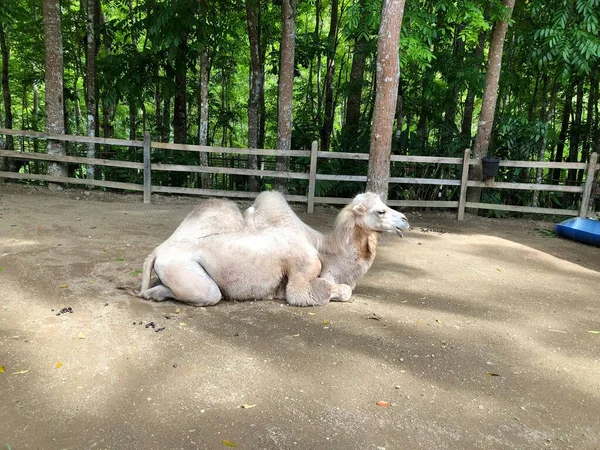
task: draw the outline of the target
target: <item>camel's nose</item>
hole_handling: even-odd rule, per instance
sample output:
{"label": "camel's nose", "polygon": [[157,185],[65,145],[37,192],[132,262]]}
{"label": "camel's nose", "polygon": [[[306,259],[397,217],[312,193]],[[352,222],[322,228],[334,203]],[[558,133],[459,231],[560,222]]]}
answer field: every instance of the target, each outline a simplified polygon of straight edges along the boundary
{"label": "camel's nose", "polygon": [[405,230],[410,229],[410,225],[405,215],[401,213],[397,213],[396,219],[395,222],[396,228],[403,230]]}

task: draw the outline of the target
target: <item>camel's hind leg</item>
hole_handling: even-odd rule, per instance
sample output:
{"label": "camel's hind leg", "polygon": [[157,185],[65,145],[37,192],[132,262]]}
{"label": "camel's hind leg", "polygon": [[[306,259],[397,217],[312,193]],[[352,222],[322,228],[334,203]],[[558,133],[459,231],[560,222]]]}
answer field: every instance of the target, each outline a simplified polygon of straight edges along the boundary
{"label": "camel's hind leg", "polygon": [[160,260],[156,260],[155,269],[160,279],[164,286],[157,286],[146,291],[147,294],[154,294],[150,298],[157,301],[164,300],[163,296],[167,295],[171,298],[196,306],[209,306],[217,303],[223,298],[219,288],[215,283],[198,263],[192,260],[182,261],[171,261],[165,264],[161,264]]}

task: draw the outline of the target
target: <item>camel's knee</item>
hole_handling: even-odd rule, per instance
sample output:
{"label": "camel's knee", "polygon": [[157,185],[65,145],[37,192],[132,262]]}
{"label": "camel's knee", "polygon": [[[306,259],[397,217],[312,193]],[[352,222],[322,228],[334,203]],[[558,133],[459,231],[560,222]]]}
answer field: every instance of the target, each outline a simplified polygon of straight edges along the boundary
{"label": "camel's knee", "polygon": [[217,285],[207,286],[200,292],[191,293],[191,295],[183,295],[182,297],[178,297],[180,300],[191,305],[200,307],[203,306],[211,306],[217,304],[222,298],[222,294]]}

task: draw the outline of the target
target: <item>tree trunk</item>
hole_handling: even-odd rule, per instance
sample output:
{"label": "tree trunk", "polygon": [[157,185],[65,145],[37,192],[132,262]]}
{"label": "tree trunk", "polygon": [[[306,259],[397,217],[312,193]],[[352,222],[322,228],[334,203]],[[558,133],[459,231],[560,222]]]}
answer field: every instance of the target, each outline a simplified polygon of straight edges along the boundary
{"label": "tree trunk", "polygon": [[[555,162],[562,162],[563,160],[564,149],[567,137],[568,129],[569,129],[570,117],[572,109],[573,83],[569,82],[565,95],[565,103],[564,105],[560,131],[555,154]],[[560,181],[561,169],[556,167],[552,172],[552,180],[554,184],[559,184]]]}
{"label": "tree trunk", "polygon": [[[540,142],[537,157],[538,162],[544,161],[545,157],[547,139],[548,133],[549,123],[554,112],[559,82],[556,79],[554,80],[549,104],[546,100],[548,76],[545,74],[543,78],[542,99],[541,112],[540,118],[545,127],[543,136]],[[541,184],[543,179],[543,168],[540,167],[536,169],[536,184]],[[532,203],[532,207],[537,207],[539,203],[539,195],[540,191],[535,190],[533,194]]]}
{"label": "tree trunk", "polygon": [[[581,129],[583,106],[584,77],[580,77],[577,88],[575,116],[571,126],[570,135],[570,142],[568,158],[568,162],[577,162],[578,160]],[[577,170],[575,169],[568,170],[567,184],[572,185],[576,181],[577,175]]]}
{"label": "tree trunk", "polygon": [[[201,64],[200,75],[200,102],[199,145],[208,146],[208,111],[209,113],[208,96],[209,70],[208,49],[205,45],[201,52],[200,60]],[[200,177],[201,184],[201,188],[206,189],[212,188],[210,178],[210,174],[206,173],[202,173]],[[200,152],[200,166],[208,166],[209,162],[208,157],[208,153]]]}
{"label": "tree trunk", "polygon": [[[473,149],[473,157],[480,158],[487,155],[493,127],[498,91],[502,60],[504,42],[508,27],[508,23],[514,7],[515,0],[503,0],[503,4],[507,11],[507,16],[504,20],[500,20],[495,23],[493,28],[489,52],[485,86],[481,113],[479,121],[478,128]],[[482,188],[471,188],[467,193],[467,200],[471,202],[479,202],[481,199]],[[474,165],[470,175],[470,179],[475,180],[482,180],[482,170],[481,165]]]}
{"label": "tree trunk", "polygon": [[356,147],[356,141],[359,131],[360,116],[362,99],[362,89],[364,81],[364,74],[367,52],[367,41],[361,36],[355,40],[349,81],[348,86],[348,95],[346,105],[346,113],[342,133],[342,145],[345,151],[353,151]]}
{"label": "tree trunk", "polygon": [[441,132],[441,148],[442,154],[449,155],[449,148],[457,133],[456,119],[458,99],[461,87],[457,78],[456,69],[461,66],[464,55],[465,42],[459,36],[460,31],[464,28],[462,25],[455,28],[453,49],[452,56],[452,60],[453,64],[448,68],[447,78],[448,82],[448,88],[446,93],[444,119]]}
{"label": "tree trunk", "polygon": [[162,113],[163,113],[162,121],[163,127],[163,132],[162,136],[163,138],[163,142],[170,142],[170,136],[171,128],[170,124],[171,104],[171,98],[168,94],[164,93]]}
{"label": "tree trunk", "polygon": [[[587,108],[587,120],[585,138],[582,147],[582,160],[589,161],[589,157],[591,156],[594,136],[594,124],[597,123],[598,118],[594,110],[598,108],[598,80],[597,78],[598,68],[597,68],[590,73],[590,87]],[[585,170],[579,170],[577,176],[577,183],[580,184],[583,180]]]}
{"label": "tree trunk", "polygon": [[[96,0],[87,0],[87,29],[86,52],[86,98],[87,120],[87,136],[95,137],[98,118],[97,90],[96,85],[96,52],[97,48],[96,37],[96,27],[97,23],[96,12]],[[87,158],[95,158],[96,154],[96,145],[90,142],[87,146]],[[88,165],[86,175],[88,179],[94,179],[95,169],[94,165]]]}
{"label": "tree trunk", "polygon": [[[461,127],[461,136],[464,148],[467,148],[471,146],[471,141],[472,137],[471,133],[473,120],[476,92],[475,88],[469,84],[465,101],[464,112]],[[486,38],[486,32],[480,34],[478,44],[474,51],[473,57],[477,62],[478,68],[483,57]]]}
{"label": "tree trunk", "polygon": [[[9,61],[10,57],[8,45],[3,23],[0,21],[0,47],[2,58],[2,63],[1,82],[3,93],[3,98],[5,114],[5,120],[4,124],[5,128],[12,129],[13,123],[11,96],[9,82]],[[6,139],[6,150],[14,150],[14,143],[13,136],[7,134]],[[0,170],[5,170],[7,163],[6,158],[0,157]]]}
{"label": "tree trunk", "polygon": [[[248,148],[258,148],[260,119],[259,121],[260,99],[261,92],[264,88],[264,71],[261,63],[260,32],[259,14],[256,13],[260,8],[260,0],[246,0],[245,5],[246,9],[248,33],[250,46],[251,65],[249,77],[248,123]],[[255,176],[248,176],[249,190],[255,192],[259,191],[259,179]],[[257,155],[248,155],[248,168],[255,170],[258,169],[258,159]]]}
{"label": "tree trunk", "polygon": [[[295,19],[296,11],[296,0],[282,0],[282,19],[283,31],[280,46],[280,62],[278,96],[278,118],[277,149],[282,150],[291,150],[292,128],[292,108],[293,102],[294,68],[295,41],[296,29]],[[289,171],[289,157],[276,157],[276,171]],[[277,178],[275,184],[281,192],[287,192],[287,186],[283,178]]]}
{"label": "tree trunk", "polygon": [[395,141],[397,149],[400,153],[401,149],[401,137],[403,124],[404,114],[404,94],[401,73],[399,76],[398,89],[396,103],[395,119],[396,123]]}
{"label": "tree trunk", "polygon": [[[64,116],[63,71],[63,50],[62,41],[60,0],[43,0],[43,8],[45,48],[45,86],[46,132],[52,134],[64,134],[65,127]],[[64,144],[60,141],[48,140],[47,147],[47,154],[66,155]],[[63,177],[67,176],[66,164],[51,162],[48,166],[48,174],[52,176],[59,176]],[[60,185],[55,183],[49,183],[49,189],[54,190],[62,189]]]}
{"label": "tree trunk", "polygon": [[390,168],[390,156],[396,101],[399,79],[399,40],[405,0],[383,0],[381,16],[381,22],[378,37],[376,86],[377,86],[371,138],[367,182],[367,190],[379,194],[383,201],[387,200]]}
{"label": "tree trunk", "polygon": [[[320,115],[320,105],[318,106],[315,115],[313,80],[314,64],[314,56],[311,55],[309,63],[308,74],[307,91],[311,114],[314,120]],[[313,31],[312,50],[317,52],[320,58],[319,38],[321,13],[321,0],[315,0],[315,27]],[[317,81],[317,94],[320,100],[319,90],[320,88],[319,80]],[[321,69],[319,66],[317,70]]]}
{"label": "tree trunk", "polygon": [[[137,102],[133,95],[130,95],[128,100],[129,112],[129,140],[136,140],[137,123],[137,119],[138,111]],[[135,26],[135,18],[132,0],[128,0],[128,6],[130,23],[130,27],[133,29]],[[136,54],[138,50],[137,45],[137,39],[135,33],[132,33],[132,42],[131,42],[133,54]]]}
{"label": "tree trunk", "polygon": [[187,85],[187,36],[184,36],[178,48],[175,64],[175,75],[176,93],[174,103],[174,143],[187,143],[187,97],[186,93]]}
{"label": "tree trunk", "polygon": [[328,152],[330,147],[330,140],[333,129],[334,113],[335,109],[333,99],[333,81],[335,70],[335,57],[337,46],[338,7],[338,0],[332,0],[331,7],[331,20],[328,38],[327,57],[327,69],[325,81],[325,108],[324,112],[323,125],[321,129],[321,151]]}

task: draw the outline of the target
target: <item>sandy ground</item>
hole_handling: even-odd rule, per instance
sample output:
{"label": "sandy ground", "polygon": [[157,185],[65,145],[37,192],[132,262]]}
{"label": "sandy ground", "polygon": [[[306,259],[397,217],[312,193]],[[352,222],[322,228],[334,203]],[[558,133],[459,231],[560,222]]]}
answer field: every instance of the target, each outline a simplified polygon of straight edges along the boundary
{"label": "sandy ground", "polygon": [[[599,449],[600,439],[600,250],[550,236],[551,223],[470,218],[461,224],[450,213],[408,213],[413,229],[403,239],[383,235],[374,267],[359,283],[351,303],[335,303],[319,308],[295,308],[278,301],[222,302],[215,307],[197,308],[171,302],[149,304],[115,290],[118,285],[138,286],[143,258],[173,231],[198,199],[157,198],[152,206],[143,206],[140,196],[124,196],[69,190],[53,195],[41,189],[0,185],[0,367],[0,449],[217,449],[235,445],[244,449],[531,449],[548,448]],[[301,215],[309,224],[324,231],[332,226],[336,210],[325,207],[312,216]],[[390,402],[389,408],[376,405],[378,401]],[[73,311],[57,315],[63,307]],[[157,328],[144,327],[152,320]]]}

